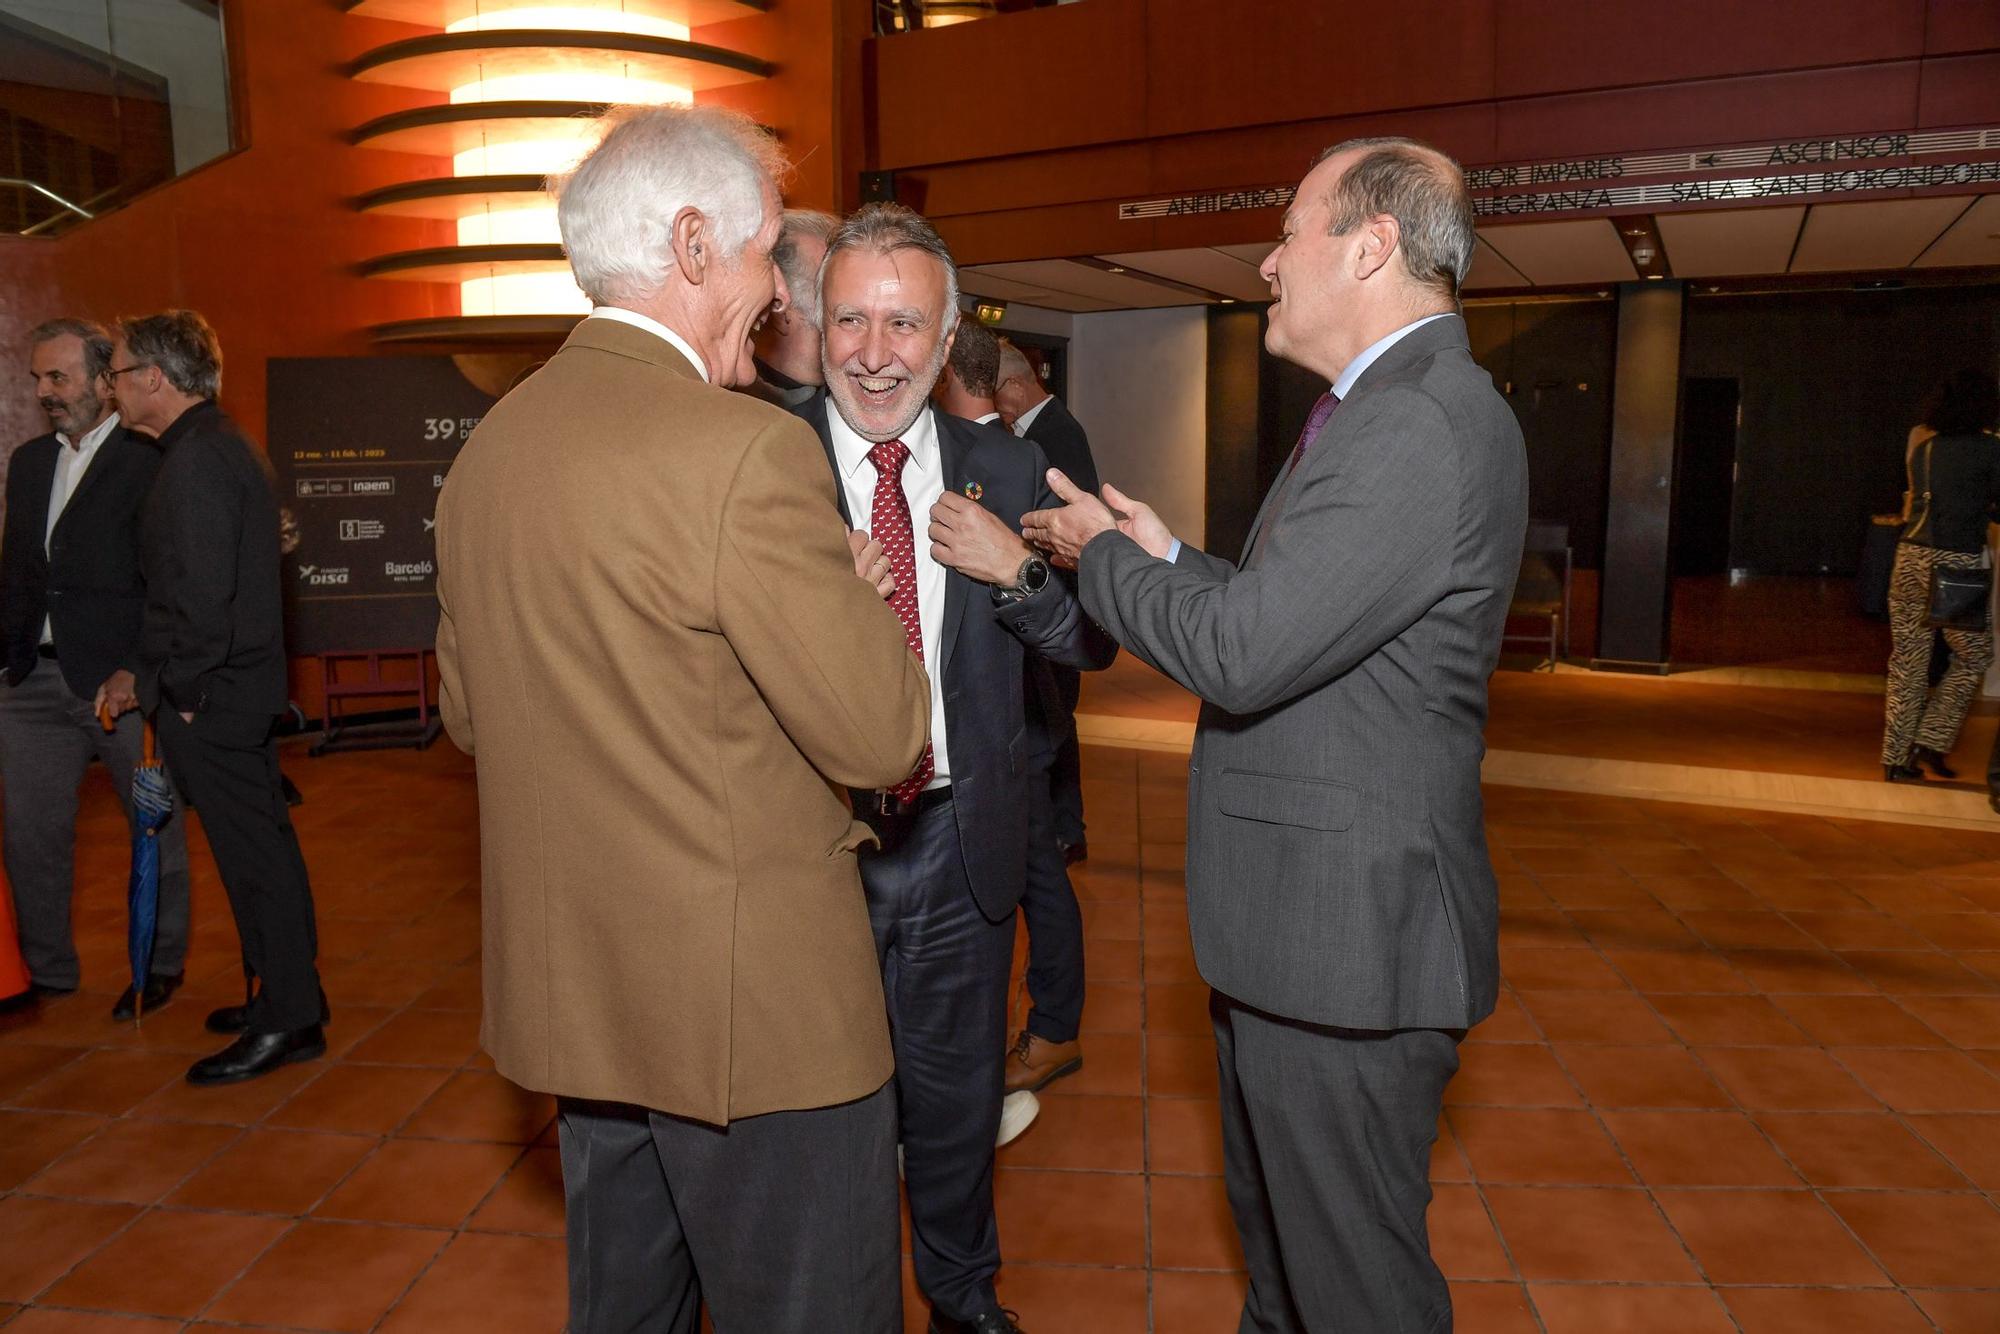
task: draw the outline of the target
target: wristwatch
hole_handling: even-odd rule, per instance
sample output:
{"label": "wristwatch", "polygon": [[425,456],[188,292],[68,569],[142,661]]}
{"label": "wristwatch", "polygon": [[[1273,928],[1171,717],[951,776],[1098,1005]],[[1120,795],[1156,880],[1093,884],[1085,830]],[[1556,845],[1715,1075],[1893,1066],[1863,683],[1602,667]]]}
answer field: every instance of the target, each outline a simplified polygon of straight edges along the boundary
{"label": "wristwatch", "polygon": [[1050,567],[1047,561],[1038,554],[1031,554],[1022,563],[1012,585],[994,585],[992,590],[993,596],[997,601],[1019,601],[1040,592],[1047,586],[1050,576]]}

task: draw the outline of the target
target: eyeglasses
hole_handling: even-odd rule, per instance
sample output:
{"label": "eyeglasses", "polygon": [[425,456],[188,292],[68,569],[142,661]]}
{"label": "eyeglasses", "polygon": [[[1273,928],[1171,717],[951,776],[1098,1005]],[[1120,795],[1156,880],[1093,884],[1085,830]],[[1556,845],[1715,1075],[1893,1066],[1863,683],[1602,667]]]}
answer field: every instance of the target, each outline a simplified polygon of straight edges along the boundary
{"label": "eyeglasses", "polygon": [[141,370],[151,368],[144,365],[135,365],[122,368],[113,368],[106,371],[106,375],[115,381],[119,376]]}

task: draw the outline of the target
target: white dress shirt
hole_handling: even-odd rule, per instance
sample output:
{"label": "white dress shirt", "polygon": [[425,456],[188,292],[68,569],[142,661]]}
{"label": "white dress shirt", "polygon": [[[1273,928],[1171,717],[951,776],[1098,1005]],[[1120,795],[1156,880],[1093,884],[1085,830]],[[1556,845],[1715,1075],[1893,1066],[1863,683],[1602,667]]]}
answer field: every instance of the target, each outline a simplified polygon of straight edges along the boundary
{"label": "white dress shirt", "polygon": [[[935,775],[926,790],[944,787],[950,780],[942,672],[939,668],[947,570],[936,561],[927,535],[931,511],[944,491],[943,463],[933,410],[927,407],[900,439],[910,454],[900,477],[911,518],[918,589],[919,619],[931,696],[931,738]],[[875,445],[855,432],[829,402],[829,431],[838,467],[840,485],[856,528],[866,529],[872,515],[877,473],[868,456]]]}
{"label": "white dress shirt", "polygon": [[590,317],[614,320],[648,332],[664,340],[687,358],[704,382],[709,382],[710,376],[704,360],[686,339],[660,322],[640,313],[617,307],[599,306],[593,308]]}
{"label": "white dress shirt", "polygon": [[1016,418],[1012,430],[1017,437],[1025,438],[1030,425],[1051,400],[1053,396],[1045,396],[1032,407]]}
{"label": "white dress shirt", "polygon": [[[120,422],[119,414],[113,412],[78,441],[73,441],[62,432],[55,433],[59,446],[52,480],[45,532],[45,554],[49,554],[49,544],[63,512],[89,468],[100,446]],[[45,617],[40,643],[46,645],[53,644],[52,619]]]}
{"label": "white dress shirt", "polygon": [[991,424],[999,422],[1001,416],[997,411],[984,414],[974,419],[975,424]]}

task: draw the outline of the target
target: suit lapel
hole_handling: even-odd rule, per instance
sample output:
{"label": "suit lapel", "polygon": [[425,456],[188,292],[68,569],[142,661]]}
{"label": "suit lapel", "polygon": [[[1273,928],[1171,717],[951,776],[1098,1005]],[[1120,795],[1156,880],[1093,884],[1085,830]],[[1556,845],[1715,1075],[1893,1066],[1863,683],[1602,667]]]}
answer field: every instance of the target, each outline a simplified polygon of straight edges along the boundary
{"label": "suit lapel", "polygon": [[[941,451],[944,488],[947,492],[962,492],[968,481],[968,460],[974,444],[969,430],[962,434],[955,419],[935,409],[931,410]],[[939,658],[939,672],[948,672],[972,585],[969,577],[948,568],[945,572],[945,603],[941,632],[942,646]],[[922,517],[920,534],[928,528],[928,515]],[[919,523],[919,516],[912,514],[913,528]]]}
{"label": "suit lapel", "polygon": [[57,452],[64,446],[49,436],[53,449],[48,451],[31,451],[24,449],[16,452],[10,465],[19,469],[26,480],[25,488],[29,510],[20,517],[36,540],[31,544],[38,556],[45,556],[48,536],[47,520]]}
{"label": "suit lapel", "polygon": [[844,523],[851,529],[855,526],[850,510],[838,458],[831,441],[828,414],[831,410],[827,396],[822,391],[799,410],[802,416],[817,433],[835,482],[835,495],[837,506]]}
{"label": "suit lapel", "polygon": [[[1389,375],[1452,346],[1469,347],[1463,318],[1454,314],[1430,322],[1408,334],[1381,354],[1350,387],[1340,406],[1349,406]],[[1289,462],[1269,489],[1247,534],[1239,566],[1248,564],[1263,528],[1283,508],[1276,503],[1289,488],[1295,471]]]}

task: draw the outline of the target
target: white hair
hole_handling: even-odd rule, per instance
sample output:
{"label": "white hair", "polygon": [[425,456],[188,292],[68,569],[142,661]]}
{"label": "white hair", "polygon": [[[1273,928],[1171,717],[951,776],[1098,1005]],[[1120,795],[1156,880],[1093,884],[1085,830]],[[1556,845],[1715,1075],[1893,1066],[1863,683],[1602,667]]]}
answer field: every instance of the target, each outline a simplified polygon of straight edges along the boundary
{"label": "white hair", "polygon": [[673,261],[670,242],[673,220],[684,208],[695,208],[707,220],[724,259],[734,258],[763,225],[766,188],[775,189],[787,166],[773,137],[744,115],[721,107],[650,106],[622,108],[606,115],[609,127],[597,145],[565,176],[550,179],[549,187],[557,199],[561,234],[577,284],[595,304],[640,301],[657,293],[666,281]]}

